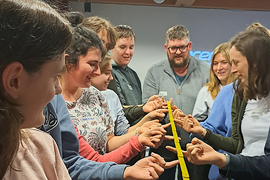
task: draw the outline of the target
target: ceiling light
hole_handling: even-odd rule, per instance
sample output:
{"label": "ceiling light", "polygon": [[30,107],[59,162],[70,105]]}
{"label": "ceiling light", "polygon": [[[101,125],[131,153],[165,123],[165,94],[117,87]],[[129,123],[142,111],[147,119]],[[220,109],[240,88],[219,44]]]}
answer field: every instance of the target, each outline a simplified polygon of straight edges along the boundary
{"label": "ceiling light", "polygon": [[166,0],[154,0],[154,2],[159,4],[164,2]]}

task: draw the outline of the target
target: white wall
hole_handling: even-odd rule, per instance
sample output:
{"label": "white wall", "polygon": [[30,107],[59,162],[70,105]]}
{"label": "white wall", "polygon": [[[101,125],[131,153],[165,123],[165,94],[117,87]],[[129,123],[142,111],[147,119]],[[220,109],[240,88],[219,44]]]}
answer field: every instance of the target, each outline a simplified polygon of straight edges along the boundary
{"label": "white wall", "polygon": [[[254,22],[259,22],[269,28],[270,26],[270,12],[254,11],[225,10],[209,9],[178,8],[174,7],[135,6],[133,5],[121,5],[105,4],[91,3],[91,12],[84,13],[85,16],[91,16],[96,15],[107,19],[114,25],[125,24],[132,27],[136,35],[135,52],[131,62],[129,66],[137,72],[143,84],[144,78],[149,67],[155,62],[167,58],[164,50],[165,36],[167,29],[177,24],[185,25],[190,31],[191,40],[193,43],[193,51],[199,50],[202,51],[212,51],[219,44],[227,41],[238,32],[244,30],[249,25]],[[70,1],[69,4],[74,10],[83,12],[84,6],[84,2],[76,2]]]}

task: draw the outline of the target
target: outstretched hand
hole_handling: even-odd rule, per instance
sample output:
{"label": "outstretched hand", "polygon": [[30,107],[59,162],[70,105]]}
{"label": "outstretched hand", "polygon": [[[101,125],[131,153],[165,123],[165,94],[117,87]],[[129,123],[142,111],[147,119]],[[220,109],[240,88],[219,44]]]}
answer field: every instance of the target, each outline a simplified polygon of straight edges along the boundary
{"label": "outstretched hand", "polygon": [[189,133],[194,133],[201,136],[202,137],[204,137],[206,133],[206,129],[205,129],[200,125],[199,121],[197,121],[194,117],[190,115],[186,115],[181,112],[179,112],[175,111],[173,115],[174,115],[174,119],[175,123],[178,127],[182,128]]}
{"label": "outstretched hand", "polygon": [[170,123],[163,125],[162,125],[159,123],[152,123],[151,126],[148,127],[148,130],[147,130],[138,136],[139,140],[142,145],[147,146],[154,148],[158,148],[164,140],[172,140],[173,138],[173,136],[165,136],[166,132],[165,128],[171,125],[170,124]]}
{"label": "outstretched hand", "polygon": [[[226,165],[226,157],[222,154],[216,151],[210,146],[204,142],[196,138],[193,138],[190,144],[189,142],[186,146],[187,151],[183,151],[183,153],[186,159],[190,162],[194,164],[200,165],[205,164],[213,164],[219,167],[220,168]],[[177,153],[176,148],[170,147],[172,146],[167,146],[166,148],[171,151],[175,153]]]}
{"label": "outstretched hand", "polygon": [[164,99],[163,97],[161,98],[160,99],[158,95],[154,95],[150,97],[145,105],[143,105],[143,110],[146,114],[147,113],[154,111],[154,110],[162,108]]}
{"label": "outstretched hand", "polygon": [[148,130],[152,128],[153,127],[160,127],[161,125],[159,122],[159,120],[155,120],[151,121],[148,121],[146,122],[140,127],[139,128],[137,131],[137,135],[138,133],[139,135]]}
{"label": "outstretched hand", "polygon": [[204,164],[213,164],[221,168],[222,167],[226,165],[226,157],[222,154],[216,151],[210,146],[204,142],[196,138],[193,138],[191,142],[187,144],[187,151],[185,154],[185,156],[189,162],[199,165]]}
{"label": "outstretched hand", "polygon": [[158,179],[160,174],[161,175],[164,171],[164,167],[166,166],[166,163],[164,159],[157,154],[153,153],[150,154],[152,155],[148,157],[140,160],[135,164],[132,166],[126,168],[123,175],[123,179],[126,180],[149,180]]}
{"label": "outstretched hand", "polygon": [[160,121],[164,119],[165,115],[164,113],[166,113],[169,111],[166,109],[158,109],[156,110],[155,110],[147,114],[144,118],[148,118],[148,122],[149,121],[157,119]]}
{"label": "outstretched hand", "polygon": [[[177,109],[178,108],[174,105],[173,104],[173,100],[174,99],[170,98],[169,102],[173,112],[176,108]],[[163,99],[163,104],[162,108],[164,109],[168,109],[167,103],[168,102],[164,100],[164,97],[162,97]]]}
{"label": "outstretched hand", "polygon": [[166,162],[162,157],[157,154],[153,153],[150,154],[152,155],[148,157],[140,160],[135,164],[132,166],[126,168],[123,175],[123,179],[126,180],[151,180],[158,179],[160,175],[164,172],[164,169],[172,168],[173,167],[179,163],[179,161],[177,160],[170,162]]}

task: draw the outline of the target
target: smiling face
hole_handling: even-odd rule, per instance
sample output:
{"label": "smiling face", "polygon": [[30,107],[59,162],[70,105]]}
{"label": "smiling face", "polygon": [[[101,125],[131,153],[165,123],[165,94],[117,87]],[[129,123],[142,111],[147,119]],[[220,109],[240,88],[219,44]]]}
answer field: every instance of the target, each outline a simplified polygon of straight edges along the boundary
{"label": "smiling face", "polygon": [[130,62],[134,52],[134,48],[135,42],[133,36],[131,39],[131,37],[129,38],[122,38],[118,39],[114,48],[113,50],[112,48],[112,58],[117,65],[123,67],[121,68],[125,68],[129,63]]}
{"label": "smiling face", "polygon": [[94,78],[93,77],[92,84],[92,85],[98,89],[98,90],[102,91],[106,90],[108,86],[110,81],[113,80],[112,73],[111,75],[112,67],[110,60],[106,65],[106,66],[103,71],[102,73],[101,71],[101,75]]}
{"label": "smiling face", "polygon": [[232,63],[231,72],[237,74],[238,78],[242,83],[245,82],[248,76],[248,63],[246,57],[241,54],[235,47],[236,46],[232,46],[232,48],[230,50],[230,56]]}
{"label": "smiling face", "polygon": [[[186,38],[181,38],[183,39],[177,39],[169,40],[168,39],[167,44],[164,45],[165,51],[166,51],[169,62],[172,68],[179,68],[184,67],[188,64],[189,60],[189,53],[192,47],[192,43],[187,40]],[[182,53],[178,48],[175,53],[171,53],[169,49],[167,48],[174,48],[177,47],[182,47]]]}
{"label": "smiling face", "polygon": [[55,60],[49,61],[43,64],[39,72],[32,74],[30,74],[25,71],[23,73],[21,85],[22,90],[21,90],[17,100],[17,103],[21,105],[21,107],[24,117],[24,121],[21,125],[21,128],[37,127],[41,126],[44,122],[43,109],[56,94],[61,94],[62,90],[59,84],[58,78],[63,70],[65,62],[63,53],[59,59],[60,60]]}
{"label": "smiling face", "polygon": [[220,81],[222,85],[226,85],[227,83],[227,81],[231,72],[231,66],[226,59],[221,53],[217,53],[219,54],[216,54],[214,59],[212,63],[213,63],[213,71],[216,76]]}
{"label": "smiling face", "polygon": [[91,82],[93,78],[101,74],[100,73],[99,65],[101,61],[101,53],[100,49],[92,48],[91,49],[90,48],[85,56],[80,56],[76,67],[72,67],[69,72],[70,74],[70,78],[69,80],[74,87],[87,88],[91,86]]}

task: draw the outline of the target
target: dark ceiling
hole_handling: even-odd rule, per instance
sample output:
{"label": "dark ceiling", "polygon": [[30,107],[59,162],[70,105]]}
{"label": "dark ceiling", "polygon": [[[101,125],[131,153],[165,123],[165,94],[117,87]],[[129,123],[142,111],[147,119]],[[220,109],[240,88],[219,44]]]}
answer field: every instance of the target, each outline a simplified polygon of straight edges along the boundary
{"label": "dark ceiling", "polygon": [[160,4],[155,3],[154,0],[70,0],[68,1],[89,2],[98,3],[117,4],[132,5],[157,6],[178,7],[199,8],[205,8],[224,9],[236,9],[247,10],[266,11],[270,11],[270,0],[164,0],[164,2]]}

